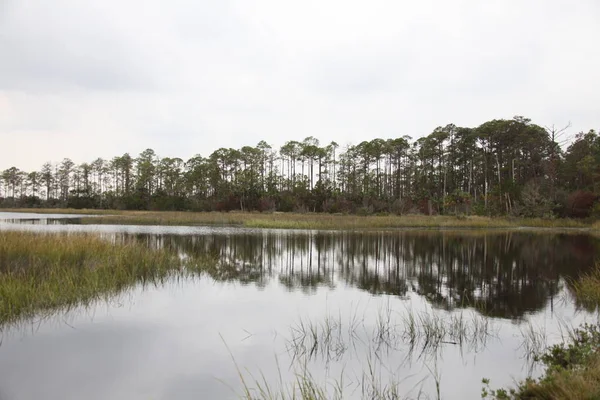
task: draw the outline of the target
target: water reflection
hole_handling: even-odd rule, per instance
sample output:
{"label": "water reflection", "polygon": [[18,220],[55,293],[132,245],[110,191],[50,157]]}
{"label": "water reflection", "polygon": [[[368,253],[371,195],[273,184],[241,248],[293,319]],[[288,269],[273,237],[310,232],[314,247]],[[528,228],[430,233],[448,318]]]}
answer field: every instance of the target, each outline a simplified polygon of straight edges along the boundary
{"label": "water reflection", "polygon": [[60,218],[20,218],[18,219],[2,219],[1,221],[2,223],[13,224],[38,225],[67,225],[78,224],[81,222],[81,218],[72,218],[68,219]]}
{"label": "water reflection", "polygon": [[78,224],[83,217],[94,217],[93,215],[79,214],[62,214],[58,213],[52,214],[28,213],[24,212],[0,212],[0,223],[5,224],[19,224],[42,225],[55,225]]}
{"label": "water reflection", "polygon": [[[221,262],[207,272],[215,281],[234,281],[263,287],[274,279],[290,290],[301,290],[306,293],[313,293],[320,287],[335,288],[338,284],[355,287],[375,295],[385,294],[406,297],[410,291],[426,298],[434,307],[449,310],[460,308],[473,307],[486,315],[511,319],[520,318],[526,313],[543,309],[548,303],[553,304],[565,278],[571,279],[592,268],[599,240],[588,235],[570,234],[537,234],[521,232],[506,232],[490,233],[416,232],[389,233],[323,232],[310,234],[278,233],[269,232],[259,233],[210,234],[195,236],[165,235],[134,235],[137,239],[154,248],[167,248],[186,256],[209,253],[218,257]],[[121,240],[127,240],[128,234],[119,234]]]}

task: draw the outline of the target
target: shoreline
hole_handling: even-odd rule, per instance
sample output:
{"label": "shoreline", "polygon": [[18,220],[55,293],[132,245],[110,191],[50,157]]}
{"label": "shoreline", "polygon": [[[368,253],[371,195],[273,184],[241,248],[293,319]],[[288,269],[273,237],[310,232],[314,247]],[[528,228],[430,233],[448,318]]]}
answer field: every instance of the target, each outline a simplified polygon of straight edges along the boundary
{"label": "shoreline", "polygon": [[600,222],[585,220],[495,217],[469,216],[384,215],[365,216],[344,214],[304,213],[217,212],[161,211],[134,211],[78,209],[0,209],[1,212],[45,214],[79,214],[86,215],[79,220],[83,224],[146,225],[188,226],[236,226],[249,228],[284,229],[341,230],[390,230],[411,228],[439,230],[453,229],[468,230],[504,229],[533,230],[557,230],[586,233],[600,230]]}

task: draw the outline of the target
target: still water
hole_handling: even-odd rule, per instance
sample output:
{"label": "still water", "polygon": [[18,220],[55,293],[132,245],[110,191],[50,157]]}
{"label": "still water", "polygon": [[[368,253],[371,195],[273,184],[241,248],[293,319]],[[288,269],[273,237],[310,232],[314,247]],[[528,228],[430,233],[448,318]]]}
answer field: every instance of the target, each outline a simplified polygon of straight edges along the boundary
{"label": "still water", "polygon": [[60,216],[22,216],[0,212],[0,230],[93,232],[116,241],[136,239],[153,248],[169,248],[184,256],[209,253],[218,257],[218,266],[195,278],[174,278],[159,286],[140,286],[109,301],[0,329],[0,400],[49,399],[237,399],[243,391],[240,373],[251,388],[264,378],[272,389],[292,383],[297,375],[309,376],[332,393],[340,389],[348,399],[370,398],[373,392],[396,387],[405,398],[438,398],[451,399],[480,399],[482,378],[490,378],[494,387],[514,384],[516,380],[541,373],[531,356],[544,343],[557,343],[567,331],[585,321],[597,321],[597,315],[576,305],[566,282],[594,266],[600,247],[598,238],[580,233],[534,233],[530,231],[431,231],[337,232],[264,230],[223,227],[186,227],[79,225]]}

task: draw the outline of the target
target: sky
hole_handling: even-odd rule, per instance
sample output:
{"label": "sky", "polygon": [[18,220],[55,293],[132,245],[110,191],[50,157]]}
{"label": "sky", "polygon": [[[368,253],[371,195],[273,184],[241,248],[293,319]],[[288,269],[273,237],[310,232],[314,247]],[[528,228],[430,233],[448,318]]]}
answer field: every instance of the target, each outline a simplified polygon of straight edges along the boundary
{"label": "sky", "polygon": [[600,23],[599,0],[410,0],[310,0],[298,1],[276,0],[139,0],[0,0],[0,170],[14,166],[27,171],[39,169],[46,160],[56,162],[68,157],[78,163],[130,153],[133,157],[150,147],[159,155],[187,159],[197,154],[207,156],[221,146],[238,148],[264,140],[277,149],[287,141],[313,136],[325,144],[335,141],[342,146],[376,138],[421,137],[444,125],[475,126],[492,119],[524,115],[537,124],[563,126],[570,122],[569,134],[600,128]]}

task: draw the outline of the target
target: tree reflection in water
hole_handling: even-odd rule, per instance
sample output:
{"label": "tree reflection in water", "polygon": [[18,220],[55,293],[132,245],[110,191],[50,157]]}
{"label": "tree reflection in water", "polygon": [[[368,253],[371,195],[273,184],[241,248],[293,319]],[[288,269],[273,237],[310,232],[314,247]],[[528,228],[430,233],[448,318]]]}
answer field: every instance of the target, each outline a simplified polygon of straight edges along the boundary
{"label": "tree reflection in water", "polygon": [[275,280],[289,289],[312,293],[320,287],[350,286],[375,294],[385,294],[404,297],[411,291],[424,297],[435,307],[446,309],[473,307],[486,315],[510,319],[521,318],[525,313],[540,310],[555,299],[566,279],[574,278],[592,267],[600,241],[590,235],[522,232],[441,231],[367,232],[322,232],[304,233],[277,231],[241,232],[232,234],[215,234],[192,236],[168,235],[136,235],[137,239],[145,242],[152,247],[166,247],[185,255],[211,253],[220,259],[217,266],[206,271],[216,281],[234,281],[263,287]]}

